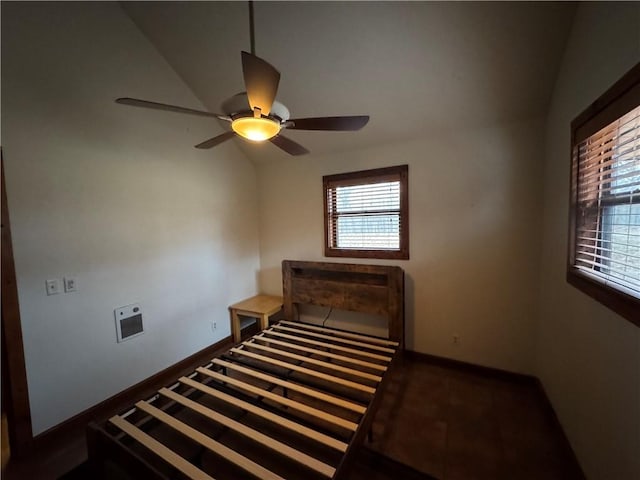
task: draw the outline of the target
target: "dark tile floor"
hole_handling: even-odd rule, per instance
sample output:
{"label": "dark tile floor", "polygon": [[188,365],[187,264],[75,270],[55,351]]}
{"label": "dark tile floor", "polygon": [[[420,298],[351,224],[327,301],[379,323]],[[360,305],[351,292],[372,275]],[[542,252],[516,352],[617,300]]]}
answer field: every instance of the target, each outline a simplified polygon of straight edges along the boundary
{"label": "dark tile floor", "polygon": [[[364,451],[350,480],[424,479],[433,477],[440,480],[585,480],[565,442],[562,434],[533,381],[518,381],[499,379],[461,369],[413,359],[404,361],[395,372],[382,400],[373,428],[373,443],[367,445],[371,451],[384,454],[390,461],[382,460]],[[60,445],[51,453],[41,452],[36,462],[32,458],[27,469],[14,464],[2,478],[43,480],[59,478],[63,473],[86,459],[86,448],[79,434],[66,445]],[[65,479],[76,480],[87,477],[81,468]],[[58,471],[60,465],[66,465],[66,470]],[[396,461],[408,466],[400,468]],[[419,472],[430,475],[420,477]]]}
{"label": "dark tile floor", "polygon": [[442,480],[583,480],[584,476],[567,446],[562,433],[534,381],[499,379],[451,367],[443,367],[429,362],[412,360],[405,362],[397,371],[384,397],[373,428],[374,438],[371,448],[407,465]]}

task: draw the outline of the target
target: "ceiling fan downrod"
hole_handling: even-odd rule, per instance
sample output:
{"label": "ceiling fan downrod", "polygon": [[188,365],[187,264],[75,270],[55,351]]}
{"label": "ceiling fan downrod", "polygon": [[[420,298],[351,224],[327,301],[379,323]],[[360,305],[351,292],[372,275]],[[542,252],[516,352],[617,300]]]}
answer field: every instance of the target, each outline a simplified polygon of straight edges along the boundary
{"label": "ceiling fan downrod", "polygon": [[250,34],[250,50],[252,55],[255,55],[255,47],[254,24],[254,19],[253,0],[249,0],[248,5],[249,3],[249,12]]}

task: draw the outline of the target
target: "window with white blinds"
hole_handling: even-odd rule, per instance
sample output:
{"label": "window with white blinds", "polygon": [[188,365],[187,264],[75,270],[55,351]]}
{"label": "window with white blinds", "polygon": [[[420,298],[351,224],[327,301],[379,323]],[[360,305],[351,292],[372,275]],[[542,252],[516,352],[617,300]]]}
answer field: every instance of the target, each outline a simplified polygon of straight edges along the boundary
{"label": "window with white blinds", "polygon": [[[582,280],[577,281],[577,286],[585,286],[588,293],[625,316],[640,317],[640,83],[632,83],[626,75],[623,89],[605,94],[605,100],[611,99],[610,106],[601,100],[593,106],[572,123],[573,146],[572,151],[572,226],[568,280],[575,284],[570,277],[578,275],[592,285],[581,284]],[[640,70],[636,68],[636,73],[639,77]],[[612,292],[619,297],[612,298]]]}
{"label": "window with white blinds", "polygon": [[640,297],[640,106],[586,139],[574,148],[574,153],[577,157],[578,183],[575,266],[607,282],[623,288],[633,295]]}
{"label": "window with white blinds", "polygon": [[408,258],[407,175],[408,167],[402,166],[348,173],[323,177],[325,200],[325,255],[330,256],[385,258]]}

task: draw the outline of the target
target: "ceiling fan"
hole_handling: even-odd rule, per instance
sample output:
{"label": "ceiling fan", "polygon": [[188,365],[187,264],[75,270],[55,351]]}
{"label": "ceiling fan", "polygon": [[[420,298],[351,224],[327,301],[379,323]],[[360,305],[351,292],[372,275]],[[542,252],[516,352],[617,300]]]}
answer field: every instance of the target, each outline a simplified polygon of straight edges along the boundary
{"label": "ceiling fan", "polygon": [[187,114],[217,118],[230,123],[231,130],[203,142],[194,147],[201,149],[208,149],[237,136],[255,142],[269,141],[291,155],[302,155],[310,152],[306,148],[282,135],[282,130],[356,131],[364,127],[369,122],[369,116],[341,116],[291,119],[287,107],[275,100],[281,74],[269,63],[255,55],[253,11],[253,2],[249,1],[251,53],[241,51],[243,74],[246,91],[235,95],[221,104],[224,114],[213,113],[161,103],[126,97],[116,99],[116,103]]}

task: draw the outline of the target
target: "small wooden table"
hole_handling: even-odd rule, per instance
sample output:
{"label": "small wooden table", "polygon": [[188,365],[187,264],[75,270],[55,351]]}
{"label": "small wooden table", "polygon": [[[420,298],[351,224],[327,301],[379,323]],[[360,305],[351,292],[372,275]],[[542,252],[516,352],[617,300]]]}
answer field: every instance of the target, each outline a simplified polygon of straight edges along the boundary
{"label": "small wooden table", "polygon": [[241,331],[239,315],[257,318],[260,322],[260,328],[265,331],[268,327],[269,316],[274,314],[282,308],[283,302],[283,297],[267,295],[258,295],[234,304],[229,307],[231,322],[231,328],[234,342],[239,343],[241,339]]}

